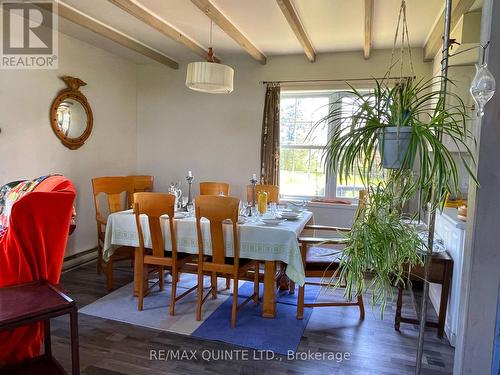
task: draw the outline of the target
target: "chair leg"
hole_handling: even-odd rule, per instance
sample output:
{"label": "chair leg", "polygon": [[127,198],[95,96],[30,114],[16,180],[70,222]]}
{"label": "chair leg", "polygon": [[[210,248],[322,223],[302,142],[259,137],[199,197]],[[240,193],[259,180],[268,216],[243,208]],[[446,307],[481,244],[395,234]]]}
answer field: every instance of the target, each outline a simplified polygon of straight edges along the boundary
{"label": "chair leg", "polygon": [[98,243],[97,252],[97,273],[99,276],[102,272],[102,255],[103,251],[101,246]]}
{"label": "chair leg", "polygon": [[254,274],[254,303],[257,305],[259,302],[259,264],[257,263],[255,267]]}
{"label": "chair leg", "polygon": [[[138,282],[138,310],[141,311],[143,310],[144,288],[144,277],[145,279],[144,270],[144,265],[142,259],[139,262],[139,269],[137,273],[138,277],[139,277]],[[146,270],[146,275],[148,275],[148,273]]]}
{"label": "chair leg", "polygon": [[159,278],[159,285],[160,291],[163,291],[164,289],[164,268],[163,266],[159,266],[158,270]]}
{"label": "chair leg", "polygon": [[217,275],[216,273],[212,273],[211,278],[211,287],[212,299],[216,299],[217,297]]}
{"label": "chair leg", "polygon": [[196,320],[199,321],[201,320],[201,312],[203,296],[203,271],[199,266],[198,275],[198,285],[197,294],[198,292],[196,315]]}
{"label": "chair leg", "polygon": [[172,281],[171,288],[170,309],[170,315],[174,317],[175,311],[176,294],[176,290],[178,279],[178,271],[176,267],[172,267]]}
{"label": "chair leg", "polygon": [[108,291],[111,291],[113,288],[113,260],[111,257],[106,264],[106,269],[107,287]]}
{"label": "chair leg", "polygon": [[303,286],[299,286],[298,300],[297,309],[297,319],[301,320],[303,319],[304,311],[305,288],[305,285]]}
{"label": "chair leg", "polygon": [[236,327],[236,318],[238,303],[238,277],[237,273],[234,277],[233,288],[233,301],[232,306],[231,323],[231,327],[234,328]]}
{"label": "chair leg", "polygon": [[226,290],[230,289],[230,283],[231,279],[228,277],[226,277]]}
{"label": "chair leg", "polygon": [[289,292],[290,294],[294,294],[295,292],[296,285],[295,282],[294,282],[290,280],[289,287]]}
{"label": "chair leg", "polygon": [[362,294],[360,293],[357,298],[360,311],[360,319],[363,320],[365,319],[365,312],[363,300]]}

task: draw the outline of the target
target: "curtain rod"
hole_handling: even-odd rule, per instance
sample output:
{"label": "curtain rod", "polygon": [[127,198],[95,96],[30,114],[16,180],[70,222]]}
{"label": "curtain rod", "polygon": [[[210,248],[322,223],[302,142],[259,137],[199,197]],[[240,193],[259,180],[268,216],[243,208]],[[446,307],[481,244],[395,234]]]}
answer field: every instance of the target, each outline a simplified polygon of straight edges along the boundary
{"label": "curtain rod", "polygon": [[259,81],[263,84],[273,83],[277,84],[286,83],[296,83],[319,82],[334,82],[357,81],[378,80],[382,80],[386,79],[390,80],[401,79],[401,78],[406,79],[411,78],[415,79],[417,77],[415,76],[411,77],[383,77],[375,78],[377,77],[359,78],[334,79],[320,79],[298,80],[289,80],[267,81]]}

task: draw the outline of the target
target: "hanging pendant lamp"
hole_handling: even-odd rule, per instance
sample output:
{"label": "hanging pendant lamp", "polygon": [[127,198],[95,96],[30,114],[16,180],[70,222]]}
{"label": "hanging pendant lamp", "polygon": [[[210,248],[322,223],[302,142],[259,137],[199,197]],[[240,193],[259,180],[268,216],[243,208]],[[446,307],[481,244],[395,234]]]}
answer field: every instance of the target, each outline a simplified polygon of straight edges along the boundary
{"label": "hanging pendant lamp", "polygon": [[[206,62],[195,62],[189,63],[187,67],[186,86],[190,89],[201,92],[219,94],[227,94],[233,92],[233,82],[234,70],[229,66],[215,62],[213,56],[213,51],[212,47],[209,47],[208,49]],[[212,45],[212,30],[213,24],[211,20],[210,31],[210,45]]]}

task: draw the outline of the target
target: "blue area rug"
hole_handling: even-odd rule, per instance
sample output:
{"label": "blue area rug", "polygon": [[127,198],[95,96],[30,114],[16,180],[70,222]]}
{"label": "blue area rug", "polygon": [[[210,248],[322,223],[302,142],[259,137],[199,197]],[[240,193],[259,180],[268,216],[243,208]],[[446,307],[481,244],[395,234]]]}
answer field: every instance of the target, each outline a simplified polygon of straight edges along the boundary
{"label": "blue area rug", "polygon": [[[277,294],[276,299],[277,303],[288,304],[296,306],[297,305],[298,291],[298,287],[297,285],[294,294],[289,293],[289,291],[281,291]],[[308,285],[305,289],[305,303],[311,303],[315,302],[320,291],[320,286],[312,285]],[[246,282],[239,288],[238,295],[240,297],[248,297],[253,294],[253,282]],[[262,301],[263,291],[263,286],[261,283],[259,286],[259,291],[260,301]]]}
{"label": "blue area rug", "polygon": [[[297,349],[312,312],[312,308],[305,308],[303,320],[296,319],[297,290],[295,294],[284,292],[277,296],[276,313],[276,319],[267,319],[262,317],[262,304],[255,306],[252,300],[240,310],[237,316],[237,325],[235,329],[231,329],[230,324],[232,298],[229,298],[222,304],[193,332],[191,336],[209,340],[218,341],[259,350],[270,350],[278,354],[287,355],[289,351],[295,352]],[[247,282],[239,288],[239,304],[253,293],[253,283]],[[314,302],[320,288],[315,286],[307,286],[305,298],[306,302]]]}

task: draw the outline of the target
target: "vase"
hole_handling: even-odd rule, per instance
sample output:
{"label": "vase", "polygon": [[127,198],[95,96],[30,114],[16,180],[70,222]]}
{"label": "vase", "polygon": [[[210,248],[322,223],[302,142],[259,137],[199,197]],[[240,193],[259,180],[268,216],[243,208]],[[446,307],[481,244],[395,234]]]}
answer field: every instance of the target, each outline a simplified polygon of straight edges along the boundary
{"label": "vase", "polygon": [[[383,167],[387,169],[401,169],[410,144],[413,129],[409,126],[389,126],[378,132],[378,141],[379,151],[381,155]],[[413,164],[412,160],[406,162],[404,169],[411,169]]]}

